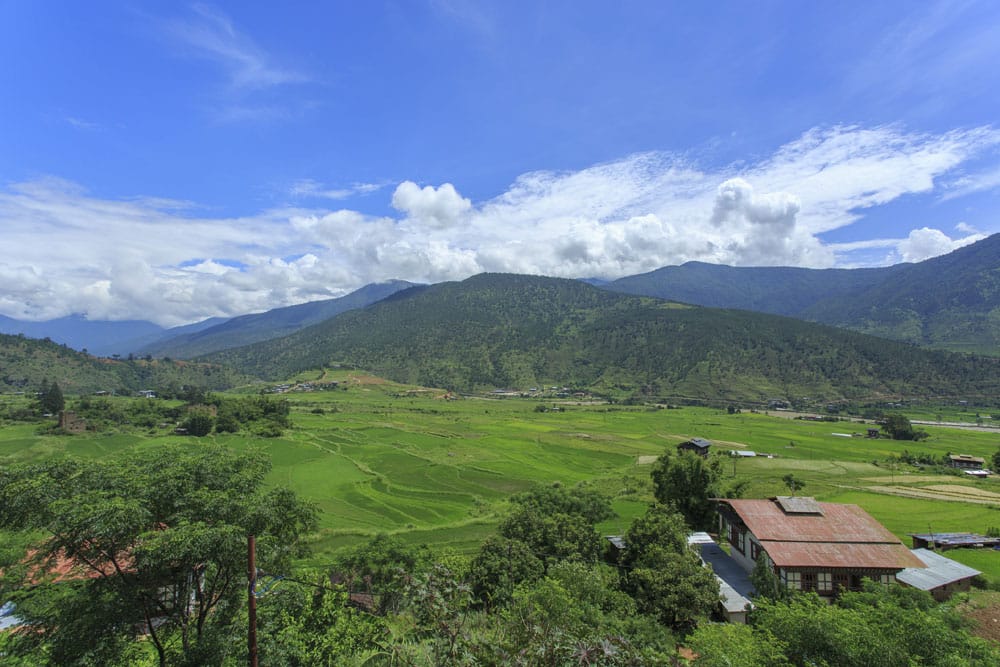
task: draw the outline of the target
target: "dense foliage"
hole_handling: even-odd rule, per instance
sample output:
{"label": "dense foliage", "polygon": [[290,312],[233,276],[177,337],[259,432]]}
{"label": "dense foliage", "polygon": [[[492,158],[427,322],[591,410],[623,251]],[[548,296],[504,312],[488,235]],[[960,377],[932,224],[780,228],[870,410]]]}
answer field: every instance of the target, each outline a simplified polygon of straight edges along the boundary
{"label": "dense foliage", "polygon": [[576,281],[525,276],[484,274],[464,281],[407,290],[363,310],[349,312],[285,338],[216,354],[210,358],[273,379],[343,361],[401,381],[460,390],[491,387],[572,386],[599,392],[766,402],[775,396],[829,399],[889,395],[924,396],[983,396],[1000,392],[1000,361],[932,351],[787,318],[744,312],[688,307],[607,292]]}
{"label": "dense foliage", "polygon": [[26,558],[5,564],[3,587],[25,625],[13,633],[4,649],[12,655],[31,656],[35,664],[127,664],[136,660],[137,638],[144,636],[155,649],[159,664],[218,664],[233,648],[234,619],[239,615],[246,581],[247,535],[256,535],[260,567],[285,572],[292,558],[303,554],[298,538],[315,526],[314,510],[282,488],[265,489],[263,483],[270,466],[264,456],[209,447],[183,451],[172,448],[141,450],[121,458],[100,462],[62,461],[12,467],[0,473],[0,524],[5,530],[28,531],[43,536]]}

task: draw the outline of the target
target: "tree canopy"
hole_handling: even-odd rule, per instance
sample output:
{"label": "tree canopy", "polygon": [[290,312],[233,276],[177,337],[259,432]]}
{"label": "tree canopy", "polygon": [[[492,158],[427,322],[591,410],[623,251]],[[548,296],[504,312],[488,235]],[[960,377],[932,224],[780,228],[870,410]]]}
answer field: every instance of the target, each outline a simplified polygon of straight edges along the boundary
{"label": "tree canopy", "polygon": [[246,585],[247,535],[257,535],[257,558],[261,568],[282,572],[294,557],[304,553],[298,537],[315,527],[315,510],[281,487],[265,489],[263,482],[271,464],[260,452],[236,453],[216,446],[187,449],[159,447],[101,461],[60,460],[36,465],[16,466],[0,472],[0,527],[42,536],[27,557],[5,569],[4,584],[28,630],[16,632],[5,648],[11,655],[31,655],[37,664],[128,664],[138,638],[146,635],[161,664],[217,664],[234,644],[232,620],[239,612]]}

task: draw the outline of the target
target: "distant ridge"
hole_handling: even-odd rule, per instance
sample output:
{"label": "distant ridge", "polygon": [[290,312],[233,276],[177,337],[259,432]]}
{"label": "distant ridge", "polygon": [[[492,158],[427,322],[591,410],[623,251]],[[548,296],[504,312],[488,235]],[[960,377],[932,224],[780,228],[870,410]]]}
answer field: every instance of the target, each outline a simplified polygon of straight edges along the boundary
{"label": "distant ridge", "polygon": [[867,269],[810,269],[779,267],[733,267],[692,262],[615,280],[605,287],[612,291],[649,296],[706,306],[743,309],[795,317],[916,344],[958,351],[1000,355],[1000,235],[994,235],[953,252],[918,263]]}
{"label": "distant ridge", "polygon": [[263,313],[239,316],[202,330],[175,336],[140,347],[135,353],[142,355],[188,359],[226,349],[250,344],[284,336],[347,311],[367,306],[403,290],[413,287],[414,283],[398,280],[392,280],[387,282],[370,284],[342,297],[312,302],[274,309]]}
{"label": "distant ridge", "polygon": [[108,356],[121,353],[133,339],[156,337],[164,332],[164,328],[148,321],[92,321],[79,313],[61,318],[36,322],[20,320],[0,315],[0,333],[11,335],[22,334],[29,337],[42,339],[47,338],[57,343],[64,344],[76,350],[86,350],[93,355]]}
{"label": "distant ridge", "polygon": [[497,387],[570,386],[617,395],[677,396],[702,399],[760,401],[775,397],[832,400],[878,397],[995,395],[1000,389],[1000,361],[921,349],[913,346],[789,318],[751,312],[694,307],[606,291],[572,280],[503,274],[482,274],[460,282],[449,282],[403,292],[366,308],[347,312],[283,338],[216,353],[206,359],[231,365],[245,373],[276,379],[338,363],[353,365],[400,381],[464,391]]}

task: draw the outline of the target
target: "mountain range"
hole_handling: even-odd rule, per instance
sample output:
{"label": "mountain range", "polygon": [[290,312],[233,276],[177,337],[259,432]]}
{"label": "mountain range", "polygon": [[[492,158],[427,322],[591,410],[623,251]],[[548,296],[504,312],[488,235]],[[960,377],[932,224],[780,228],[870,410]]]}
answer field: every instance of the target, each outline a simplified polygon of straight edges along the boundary
{"label": "mountain range", "polygon": [[782,267],[740,268],[693,262],[620,279],[607,284],[606,289],[713,307],[742,309],[789,316],[930,347],[995,355],[1000,354],[1000,235],[994,235],[950,253],[918,263],[866,269],[832,269],[820,270]]}
{"label": "mountain range", "polygon": [[203,359],[275,381],[302,371],[340,364],[356,366],[399,381],[464,391],[497,387],[566,386],[609,394],[763,402],[774,397],[831,400],[883,397],[994,397],[1000,389],[1000,360],[936,351],[792,318],[746,311],[705,308],[603,290],[576,280],[502,274],[482,274],[465,280],[407,289],[365,308],[353,310],[281,338],[214,353]]}

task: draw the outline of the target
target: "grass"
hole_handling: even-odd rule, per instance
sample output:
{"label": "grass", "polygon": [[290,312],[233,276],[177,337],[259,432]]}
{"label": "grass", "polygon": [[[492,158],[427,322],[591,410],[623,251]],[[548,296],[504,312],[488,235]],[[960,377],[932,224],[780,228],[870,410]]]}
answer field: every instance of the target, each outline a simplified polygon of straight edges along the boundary
{"label": "grass", "polygon": [[[698,436],[713,440],[716,450],[747,449],[770,454],[775,458],[724,459],[726,482],[748,481],[747,498],[789,493],[782,479],[789,472],[805,484],[799,493],[825,501],[857,503],[908,544],[908,533],[929,530],[983,532],[1000,520],[1000,481],[973,479],[909,467],[886,468],[886,458],[903,450],[936,456],[959,452],[990,458],[998,446],[997,434],[929,426],[927,441],[906,443],[836,434],[864,434],[870,425],[856,422],[811,422],[753,413],[732,414],[712,408],[656,409],[595,404],[565,404],[563,412],[535,412],[536,400],[443,399],[443,392],[419,391],[358,373],[336,371],[326,378],[340,381],[346,390],[289,395],[294,426],[282,438],[264,439],[242,435],[211,436],[231,448],[262,448],[272,459],[271,483],[284,485],[316,503],[322,512],[320,530],[311,538],[314,554],[309,564],[328,564],[338,551],[380,532],[395,533],[405,540],[468,555],[493,531],[509,495],[535,484],[588,484],[612,497],[617,516],[598,527],[605,534],[622,533],[652,498],[648,461],[687,438]],[[133,434],[39,435],[37,424],[13,424],[0,427],[0,462],[36,461],[56,454],[103,458],[129,448],[195,440],[187,437]],[[982,570],[990,580],[1000,583],[1000,552],[951,551],[949,556]]]}

